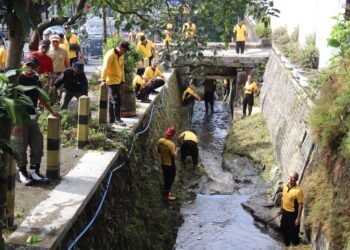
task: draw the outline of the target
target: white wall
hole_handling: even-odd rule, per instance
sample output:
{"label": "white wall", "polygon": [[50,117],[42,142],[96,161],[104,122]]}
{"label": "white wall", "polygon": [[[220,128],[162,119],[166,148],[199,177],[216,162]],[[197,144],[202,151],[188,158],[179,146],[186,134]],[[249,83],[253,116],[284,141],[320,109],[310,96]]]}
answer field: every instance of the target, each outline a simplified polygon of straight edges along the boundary
{"label": "white wall", "polygon": [[274,7],[280,10],[280,17],[278,18],[272,17],[271,22],[272,30],[282,26],[286,27],[290,35],[294,31],[295,27],[299,27],[299,41],[301,45],[305,45],[305,41],[306,37],[315,33],[316,35],[316,45],[320,51],[320,59],[319,68],[322,68],[326,66],[331,56],[334,49],[327,47],[327,38],[329,38],[331,28],[336,22],[331,18],[339,13],[344,13],[345,0],[274,0]]}

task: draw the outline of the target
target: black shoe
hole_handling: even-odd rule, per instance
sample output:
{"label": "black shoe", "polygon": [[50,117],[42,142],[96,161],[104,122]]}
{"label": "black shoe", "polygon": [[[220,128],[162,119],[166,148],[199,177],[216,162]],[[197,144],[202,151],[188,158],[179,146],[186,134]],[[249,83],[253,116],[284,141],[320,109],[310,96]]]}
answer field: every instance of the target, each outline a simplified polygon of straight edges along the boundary
{"label": "black shoe", "polygon": [[146,100],[141,100],[142,103],[151,103],[151,100],[149,99],[144,99]]}
{"label": "black shoe", "polygon": [[240,118],[243,119],[247,116],[245,115],[244,115]]}
{"label": "black shoe", "polygon": [[43,184],[48,184],[50,183],[50,179],[40,174],[39,169],[35,166],[31,166],[30,171],[30,179],[35,182]]}

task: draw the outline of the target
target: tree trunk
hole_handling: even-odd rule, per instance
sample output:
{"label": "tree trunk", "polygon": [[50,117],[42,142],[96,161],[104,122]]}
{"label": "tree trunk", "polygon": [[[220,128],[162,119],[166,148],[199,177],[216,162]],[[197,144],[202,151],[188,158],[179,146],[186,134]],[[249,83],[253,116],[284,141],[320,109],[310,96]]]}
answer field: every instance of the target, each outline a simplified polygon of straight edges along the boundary
{"label": "tree trunk", "polygon": [[103,29],[103,41],[105,45],[107,41],[107,25],[106,10],[104,6],[102,9],[102,13]]}
{"label": "tree trunk", "polygon": [[[8,181],[8,168],[10,161],[11,157],[8,154],[4,153],[5,154],[0,154],[0,228],[1,232],[6,224],[6,217],[7,219],[6,212],[7,195]],[[0,139],[3,139],[8,142],[10,141],[11,128],[11,124],[9,120],[1,120],[2,128],[1,126],[0,135]]]}
{"label": "tree trunk", "polygon": [[14,13],[12,15],[12,21],[7,24],[8,28],[9,42],[8,55],[11,55],[7,57],[6,67],[10,69],[17,69],[21,67],[21,60],[23,51],[25,35],[22,25],[20,21]]}
{"label": "tree trunk", "polygon": [[345,7],[345,19],[350,20],[350,0],[346,0]]}

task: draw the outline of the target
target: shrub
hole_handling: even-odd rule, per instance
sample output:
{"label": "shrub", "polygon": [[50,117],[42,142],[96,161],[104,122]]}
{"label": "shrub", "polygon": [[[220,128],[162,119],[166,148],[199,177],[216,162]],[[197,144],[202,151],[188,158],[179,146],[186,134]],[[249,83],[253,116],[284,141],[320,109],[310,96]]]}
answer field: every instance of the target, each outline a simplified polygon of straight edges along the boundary
{"label": "shrub", "polygon": [[314,45],[308,45],[310,46],[306,46],[301,55],[301,57],[299,61],[301,66],[304,68],[309,69],[316,69],[318,68],[319,60],[319,52],[318,48]]}
{"label": "shrub", "polygon": [[281,27],[276,29],[275,29],[272,34],[272,39],[274,43],[278,46],[283,45],[289,42],[290,40],[289,36],[288,35],[287,29],[283,27]]}
{"label": "shrub", "polygon": [[290,41],[282,46],[281,49],[285,56],[289,58],[291,63],[295,63],[299,62],[300,59],[302,54],[301,48],[299,44],[300,43]]}
{"label": "shrub", "polygon": [[337,69],[327,73],[326,77],[322,76],[324,82],[320,91],[320,97],[311,111],[309,116],[309,120],[312,131],[317,144],[323,149],[329,152],[341,152],[344,159],[350,159],[350,153],[348,150],[350,147],[348,135],[350,131],[350,86],[349,88],[350,80],[349,75],[341,73],[344,69],[340,71]]}
{"label": "shrub", "polygon": [[271,32],[272,34],[271,28],[270,26],[266,26],[263,22],[258,22],[254,29],[255,34],[260,38],[263,39],[270,39],[271,37]]}

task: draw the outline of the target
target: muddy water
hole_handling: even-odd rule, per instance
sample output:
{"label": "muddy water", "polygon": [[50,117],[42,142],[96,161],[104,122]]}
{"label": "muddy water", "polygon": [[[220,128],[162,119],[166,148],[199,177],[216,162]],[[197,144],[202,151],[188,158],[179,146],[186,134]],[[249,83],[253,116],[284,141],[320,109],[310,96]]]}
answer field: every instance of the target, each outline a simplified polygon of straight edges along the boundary
{"label": "muddy water", "polygon": [[[185,221],[179,230],[176,242],[175,249],[207,250],[248,249],[283,249],[282,244],[274,239],[263,230],[259,229],[255,224],[253,218],[242,208],[241,203],[246,201],[250,196],[258,192],[257,187],[259,179],[251,176],[254,171],[254,166],[248,166],[252,171],[244,171],[247,176],[234,176],[229,172],[223,171],[222,166],[223,161],[222,156],[224,140],[227,134],[227,130],[231,124],[231,120],[229,108],[220,102],[215,103],[214,115],[205,115],[205,111],[203,102],[195,105],[193,115],[192,124],[192,128],[196,130],[200,140],[199,145],[200,158],[209,176],[208,181],[202,184],[199,192],[195,200],[183,206],[182,211]],[[238,178],[250,178],[249,185],[242,182],[238,184],[233,180]]]}

